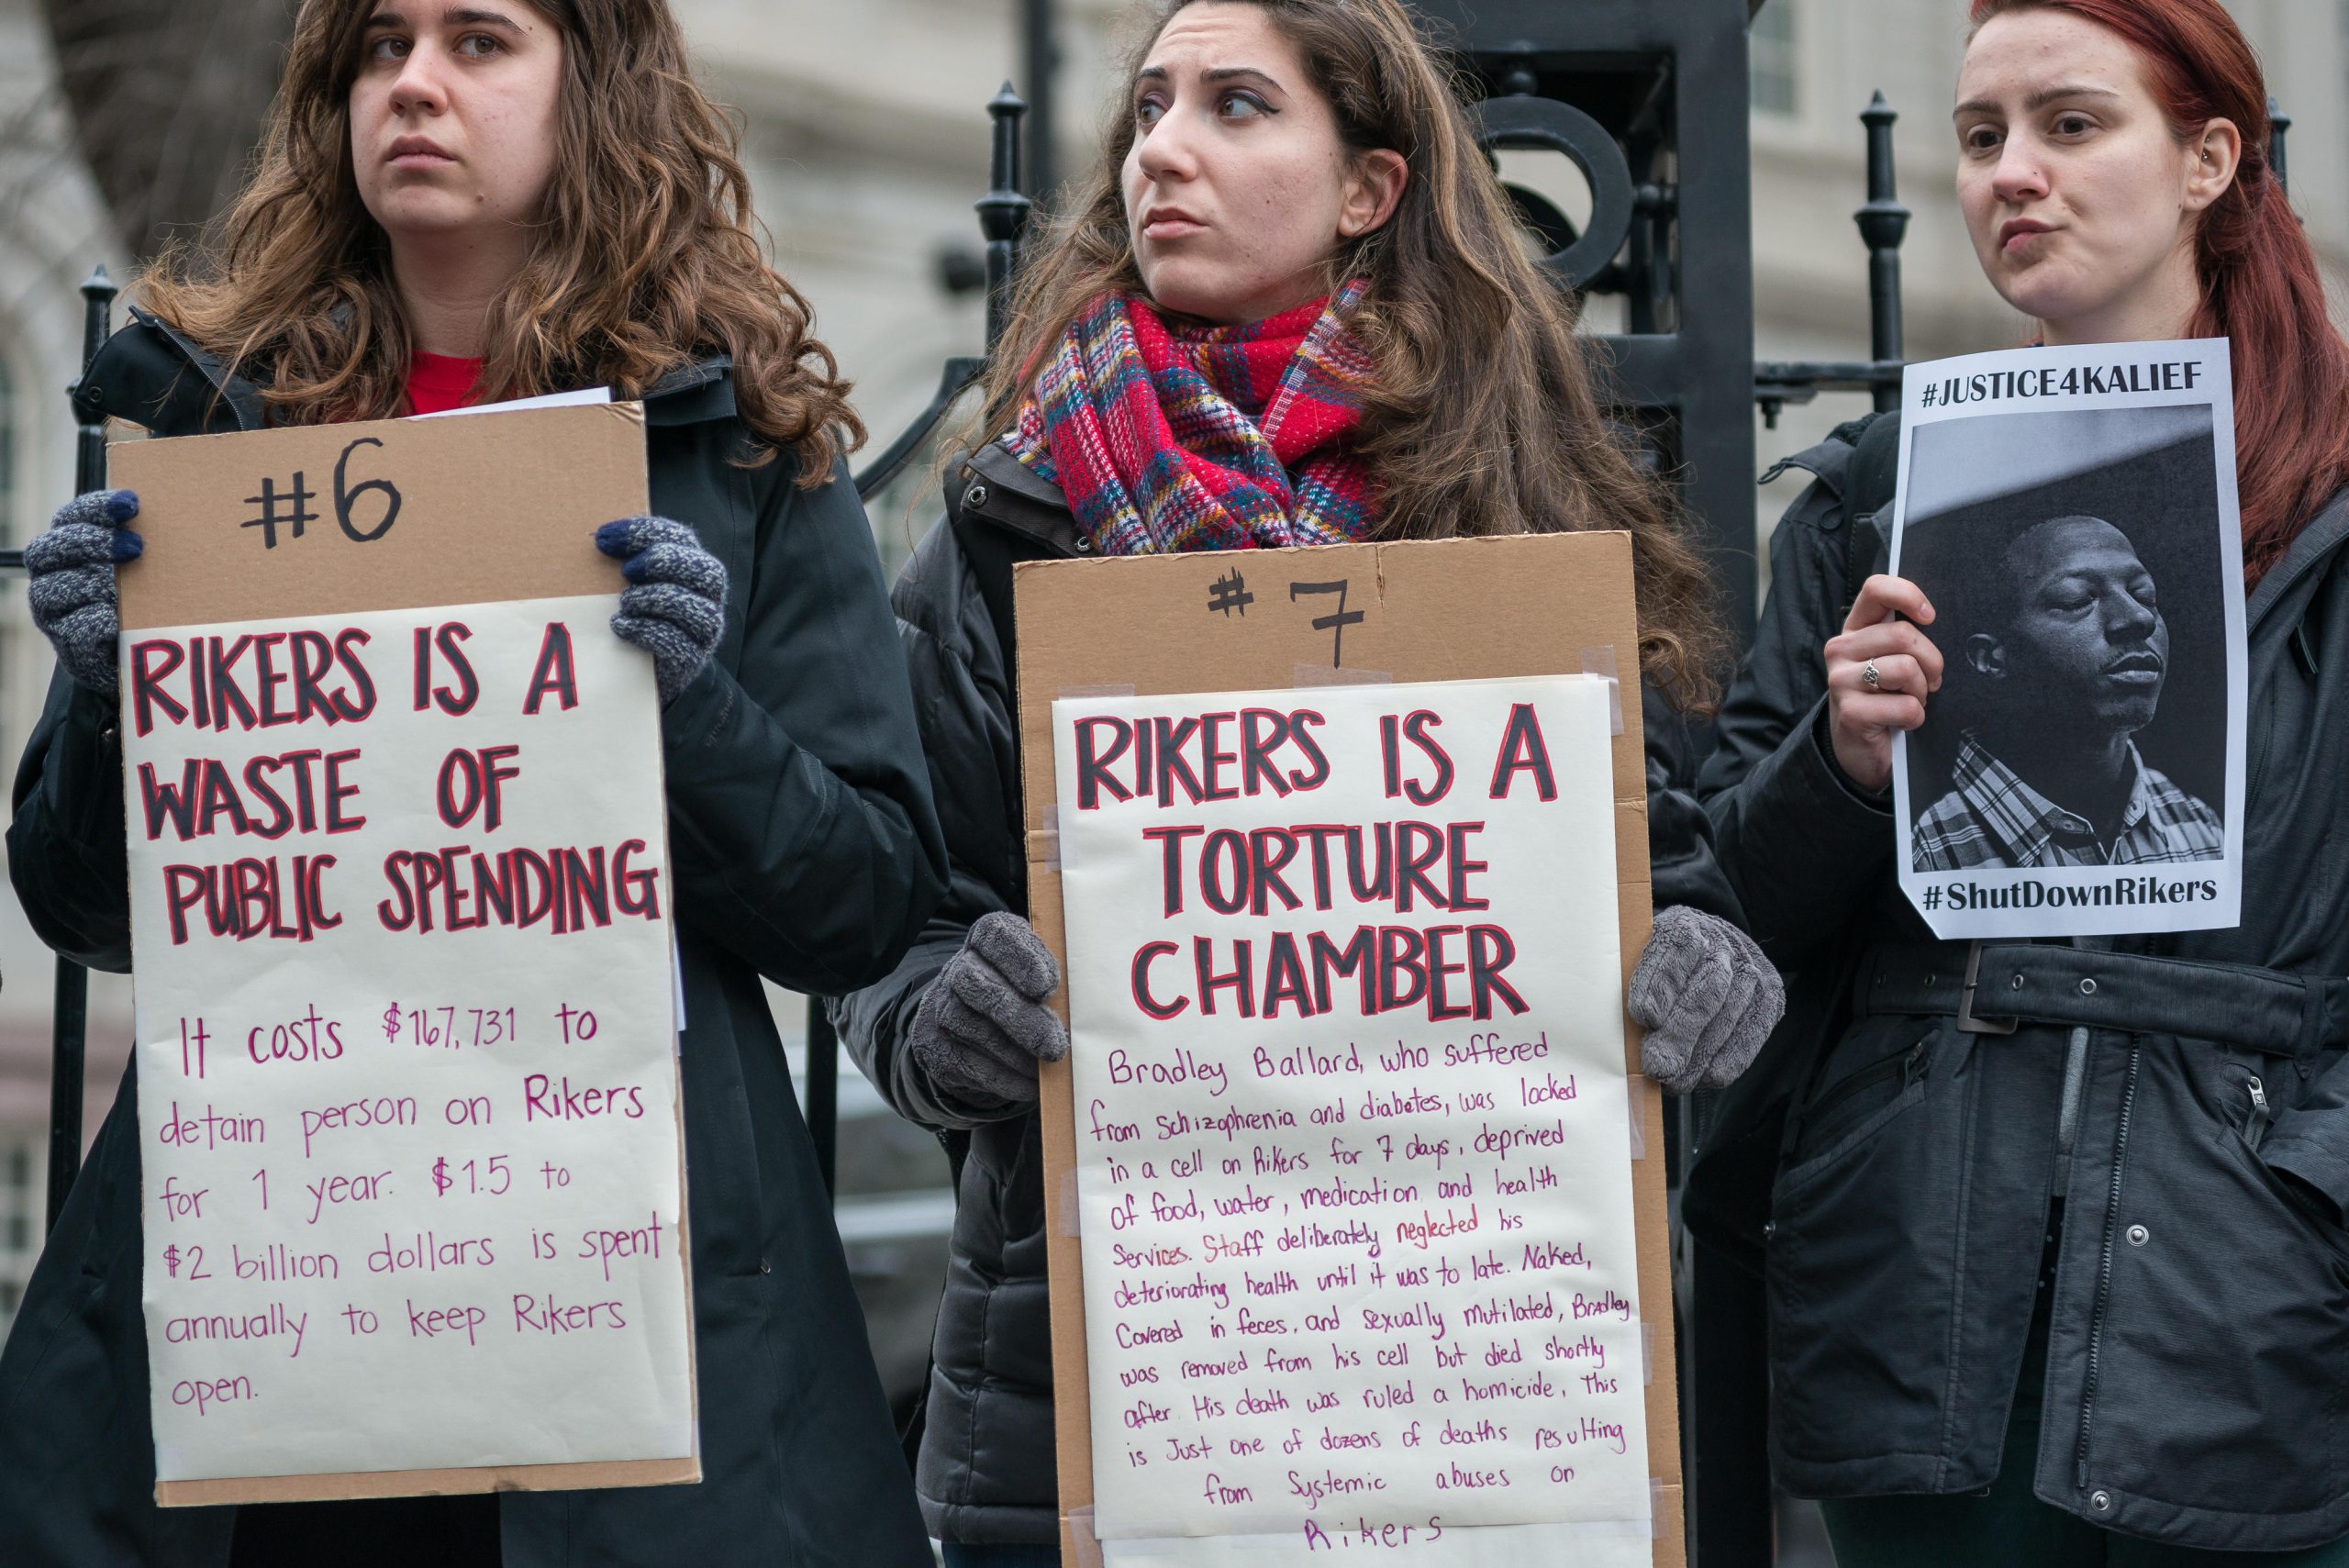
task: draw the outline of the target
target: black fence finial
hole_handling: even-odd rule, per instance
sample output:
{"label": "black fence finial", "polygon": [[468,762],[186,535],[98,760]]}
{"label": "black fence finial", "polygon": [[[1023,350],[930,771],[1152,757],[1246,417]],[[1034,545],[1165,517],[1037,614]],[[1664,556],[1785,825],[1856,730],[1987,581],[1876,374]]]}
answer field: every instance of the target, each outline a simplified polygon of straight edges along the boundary
{"label": "black fence finial", "polygon": [[976,205],[986,243],[987,296],[987,345],[992,351],[1008,322],[1010,287],[1019,250],[1033,206],[1020,189],[1020,128],[1028,107],[1008,79],[986,106],[993,122],[989,191]]}
{"label": "black fence finial", "polygon": [[2270,95],[2267,100],[2267,112],[2270,124],[2270,142],[2267,159],[2279,188],[2288,195],[2288,182],[2287,154],[2287,135],[2293,123],[2292,117],[2285,112],[2277,98]]}
{"label": "black fence finial", "polygon": [[[1870,254],[1871,358],[1879,363],[1904,360],[1899,253],[1911,212],[1897,200],[1892,128],[1898,117],[1879,90],[1859,117],[1867,128],[1867,201],[1854,216]],[[1878,385],[1873,396],[1879,412],[1898,406],[1898,388]]]}

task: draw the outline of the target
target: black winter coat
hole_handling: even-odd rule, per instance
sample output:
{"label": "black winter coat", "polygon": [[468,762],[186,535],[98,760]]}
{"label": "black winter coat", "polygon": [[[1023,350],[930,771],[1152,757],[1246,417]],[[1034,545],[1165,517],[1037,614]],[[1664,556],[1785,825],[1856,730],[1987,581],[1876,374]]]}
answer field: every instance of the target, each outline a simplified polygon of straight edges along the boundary
{"label": "black winter coat", "polygon": [[[845,477],[803,491],[790,454],[755,470],[729,463],[746,448],[724,360],[676,375],[645,400],[651,507],[692,526],[730,574],[724,633],[713,662],[662,714],[672,874],[687,1018],[681,1051],[704,1482],[695,1486],[504,1494],[500,1530],[508,1568],[695,1563],[919,1568],[931,1561],[761,979],[814,993],[845,991],[887,973],[938,898],[945,861],[866,517]],[[235,1508],[157,1509],[141,1295],[135,1071],[127,1076],[36,1273],[0,1363],[0,1553],[10,1568],[216,1568],[228,1559]],[[37,931],[59,951],[103,970],[130,966],[120,745],[114,707],[59,674],[20,767],[7,840],[12,878]],[[171,436],[260,426],[260,400],[202,353],[144,316],[109,340],[84,382],[85,396],[104,410]]]}
{"label": "black winter coat", "polygon": [[[928,1128],[969,1133],[916,1483],[931,1533],[953,1542],[1049,1544],[1059,1540],[1041,1147],[1035,1106],[975,1106],[931,1080],[906,1046],[921,995],[982,915],[996,910],[1027,911],[1016,712],[1012,569],[1017,561],[1077,557],[1088,550],[1058,489],[1028,471],[999,446],[985,446],[948,478],[945,518],[924,540],[893,591],[949,851],[950,891],[912,949],[887,979],[833,1006],[841,1035],[866,1074],[900,1114]],[[1652,868],[1655,905],[1687,904],[1737,920],[1739,912],[1711,853],[1709,825],[1676,775],[1685,727],[1660,701],[1646,702]]]}
{"label": "black winter coat", "polygon": [[[1835,440],[1796,460],[1820,475],[1776,530],[1770,599],[1700,780],[1722,859],[1758,939],[1804,982],[1811,1050],[1778,1050],[1740,1088],[1792,1096],[1764,1244],[1778,1479],[1798,1495],[1831,1497],[1978,1490],[1993,1480],[2024,1352],[2051,1201],[2062,1200],[2035,1489],[2039,1498],[2102,1526],[2197,1548],[2282,1551],[2349,1535],[2349,1240],[2339,1214],[2349,1195],[2349,495],[2326,506],[2251,595],[2246,864],[2239,929],[2054,943],[1935,943],[1897,888],[1889,799],[1861,793],[1834,764],[1826,740],[1822,644],[1842,626],[1856,562],[1883,562],[1881,539],[1847,551],[1850,446]],[[1725,1212],[1748,1175],[1699,1160],[1683,1200],[1692,1212]],[[1956,1015],[1972,960],[1974,1018],[2005,1033],[1967,1030]],[[2301,1177],[2330,1205],[2278,1178]]]}

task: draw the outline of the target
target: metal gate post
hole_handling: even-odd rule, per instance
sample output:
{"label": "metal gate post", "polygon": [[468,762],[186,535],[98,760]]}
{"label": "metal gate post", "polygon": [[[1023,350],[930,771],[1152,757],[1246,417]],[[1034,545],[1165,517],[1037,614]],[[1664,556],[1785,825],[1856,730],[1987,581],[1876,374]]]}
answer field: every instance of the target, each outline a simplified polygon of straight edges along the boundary
{"label": "metal gate post", "polygon": [[[86,1057],[87,972],[80,964],[61,956],[56,960],[52,1026],[52,1052],[45,1230],[53,1231],[81,1165],[83,1125],[83,1088]],[[79,380],[69,391],[77,417],[76,495],[105,487],[106,462],[104,418],[78,402]],[[110,307],[117,291],[102,264],[80,288],[85,302],[83,367],[84,374],[110,331]]]}
{"label": "metal gate post", "polygon": [[[1892,127],[1898,117],[1877,90],[1861,117],[1867,129],[1867,201],[1854,217],[1870,255],[1871,355],[1879,365],[1904,361],[1902,306],[1898,251],[1911,214],[1896,196]],[[1874,408],[1880,413],[1898,408],[1901,386],[1893,382],[1876,385],[1873,392]]]}
{"label": "metal gate post", "polygon": [[[1576,233],[1553,204],[1513,191],[1520,210],[1555,249],[1545,265],[1561,284],[1625,299],[1625,331],[1595,339],[1604,400],[1671,475],[1699,535],[1741,642],[1753,631],[1756,584],[1748,42],[1749,0],[1420,0],[1484,95],[1476,109],[1486,148],[1552,148],[1580,166],[1593,195],[1586,233]],[[1687,1546],[1700,1568],[1736,1568],[1769,1561],[1771,1514],[1758,1345],[1759,1309],[1731,1273],[1700,1265],[1681,1279],[1680,1396]],[[1681,1126],[1668,1114],[1665,1154],[1676,1186]]]}
{"label": "metal gate post", "polygon": [[839,1051],[836,1033],[822,998],[811,997],[807,1001],[804,1053],[805,1115],[828,1200],[837,1198],[838,1110]]}
{"label": "metal gate post", "polygon": [[[975,204],[986,244],[986,347],[991,355],[1008,325],[1011,291],[1034,204],[1021,189],[1022,128],[1030,108],[1008,80],[986,106],[992,121],[989,191]],[[838,1038],[821,997],[807,1001],[805,1037],[805,1112],[828,1195],[836,1195],[837,1164]],[[910,462],[964,391],[984,373],[987,361],[975,356],[948,359],[932,402],[854,482],[861,500],[870,497]],[[1032,40],[1049,57],[1050,0],[1029,0]],[[1042,148],[1032,168],[1049,170],[1049,148]]]}
{"label": "metal gate post", "polygon": [[1625,297],[1628,330],[1593,339],[1602,395],[1670,472],[1723,591],[1723,606],[1741,641],[1752,633],[1757,580],[1753,500],[1753,338],[1747,0],[1420,0],[1419,6],[1486,96],[1478,106],[1488,147],[1554,147],[1581,167],[1595,196],[1588,234],[1578,234],[1548,263],[1553,273],[1596,295]]}
{"label": "metal gate post", "polygon": [[1022,122],[1028,107],[1008,80],[986,106],[993,120],[989,191],[976,205],[986,242],[985,258],[987,283],[986,340],[991,351],[1008,324],[1011,287],[1019,248],[1034,204],[1021,191]]}

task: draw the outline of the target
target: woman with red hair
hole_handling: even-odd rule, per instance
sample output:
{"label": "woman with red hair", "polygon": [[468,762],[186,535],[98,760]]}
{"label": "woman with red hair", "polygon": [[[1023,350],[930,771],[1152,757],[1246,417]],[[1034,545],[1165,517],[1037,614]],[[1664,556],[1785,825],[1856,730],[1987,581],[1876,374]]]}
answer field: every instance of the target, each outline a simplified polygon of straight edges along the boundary
{"label": "woman with red hair", "polygon": [[1693,1225],[1732,1235],[1760,1154],[1777,1167],[1750,1223],[1765,1262],[1776,1478],[1794,1494],[1820,1498],[1842,1568],[2238,1562],[2349,1565],[2349,348],[2328,321],[2314,259],[2277,179],[2259,62],[2217,0],[1976,0],[1954,113],[1961,209],[1987,276],[2050,345],[2225,336],[2232,339],[2251,658],[2244,894],[2238,929],[2056,943],[1937,944],[1897,889],[1890,777],[1892,736],[1920,725],[1943,674],[1924,595],[1880,568],[1898,421],[1887,416],[1792,460],[1819,476],[1776,532],[1771,596],[1701,784],[1722,861],[1764,948],[1792,974],[1790,1021],[1709,1130],[1683,1203]]}

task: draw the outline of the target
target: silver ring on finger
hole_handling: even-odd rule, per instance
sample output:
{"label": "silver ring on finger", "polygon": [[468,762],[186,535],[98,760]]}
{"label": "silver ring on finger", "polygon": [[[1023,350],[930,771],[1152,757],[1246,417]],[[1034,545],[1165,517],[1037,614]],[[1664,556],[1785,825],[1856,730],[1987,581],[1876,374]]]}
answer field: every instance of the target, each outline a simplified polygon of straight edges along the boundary
{"label": "silver ring on finger", "polygon": [[1864,665],[1860,674],[1861,682],[1873,692],[1881,686],[1882,678],[1874,660],[1870,658]]}

